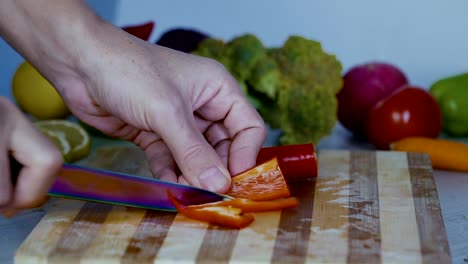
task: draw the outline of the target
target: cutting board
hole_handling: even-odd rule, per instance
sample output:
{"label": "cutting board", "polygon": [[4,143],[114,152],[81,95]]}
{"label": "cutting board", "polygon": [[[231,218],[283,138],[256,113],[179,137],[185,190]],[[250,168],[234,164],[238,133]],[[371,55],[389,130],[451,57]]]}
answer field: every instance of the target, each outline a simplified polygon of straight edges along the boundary
{"label": "cutting board", "polygon": [[[299,198],[301,204],[296,208],[275,212],[257,213],[255,222],[247,228],[239,230],[228,229],[189,219],[180,214],[131,208],[56,198],[51,200],[48,212],[18,249],[15,256],[15,263],[158,263],[170,262],[193,263],[266,263],[451,263],[449,248],[430,162],[426,155],[413,153],[378,151],[323,150],[318,153],[319,177],[313,179],[289,183],[292,195]],[[143,152],[136,148],[128,147],[100,148],[84,163],[89,166],[151,176]]]}

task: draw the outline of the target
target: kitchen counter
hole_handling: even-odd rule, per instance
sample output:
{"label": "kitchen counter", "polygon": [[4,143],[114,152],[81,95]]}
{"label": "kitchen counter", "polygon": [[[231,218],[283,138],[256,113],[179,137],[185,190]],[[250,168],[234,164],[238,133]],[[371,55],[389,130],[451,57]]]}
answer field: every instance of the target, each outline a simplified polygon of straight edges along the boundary
{"label": "kitchen counter", "polygon": [[[468,263],[468,173],[453,172],[436,170],[434,176],[440,201],[442,213],[447,233],[453,263]],[[5,219],[0,216],[0,253],[0,263],[13,263],[13,255],[15,251],[36,225],[45,214],[47,210],[47,204],[43,207],[26,211],[10,219]],[[370,145],[356,140],[345,130],[341,126],[337,126],[331,136],[322,140],[316,149],[373,149]]]}

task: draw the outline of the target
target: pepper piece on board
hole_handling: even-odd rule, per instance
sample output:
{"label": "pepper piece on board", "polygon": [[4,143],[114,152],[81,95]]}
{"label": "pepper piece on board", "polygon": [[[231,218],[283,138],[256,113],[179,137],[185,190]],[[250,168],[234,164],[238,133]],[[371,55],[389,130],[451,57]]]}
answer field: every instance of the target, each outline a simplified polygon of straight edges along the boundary
{"label": "pepper piece on board", "polygon": [[233,177],[232,176],[231,186],[226,195],[238,198],[247,198],[256,201],[262,201],[288,197],[291,195],[287,184],[284,178],[276,157],[275,157],[255,167],[254,167]]}
{"label": "pepper piece on board", "polygon": [[433,95],[437,102],[441,111],[443,131],[451,136],[458,137],[468,136],[468,73],[451,76],[437,81],[429,88],[430,93]]}
{"label": "pepper piece on board", "polygon": [[168,190],[168,195],[170,199],[176,208],[178,212],[190,218],[223,226],[231,228],[243,228],[251,224],[254,220],[254,216],[251,214],[244,214],[242,209],[228,206],[205,206],[207,207],[200,206],[196,207],[186,206],[182,205]]}
{"label": "pepper piece on board", "polygon": [[231,189],[226,194],[232,197],[222,201],[197,205],[184,205],[179,201],[168,191],[168,195],[178,212],[190,218],[233,228],[242,228],[251,224],[254,220],[254,216],[247,213],[254,212],[262,212],[280,210],[297,206],[299,202],[297,198],[290,196],[290,191],[281,171],[276,157],[275,157],[251,169],[232,177]]}
{"label": "pepper piece on board", "polygon": [[218,207],[224,206],[227,207],[232,207],[242,209],[242,212],[246,213],[251,212],[260,212],[273,211],[285,209],[290,208],[297,206],[299,202],[296,197],[288,197],[286,198],[282,198],[266,201],[255,201],[245,198],[237,198],[216,202],[199,205],[190,205],[186,207],[191,208],[195,208]]}

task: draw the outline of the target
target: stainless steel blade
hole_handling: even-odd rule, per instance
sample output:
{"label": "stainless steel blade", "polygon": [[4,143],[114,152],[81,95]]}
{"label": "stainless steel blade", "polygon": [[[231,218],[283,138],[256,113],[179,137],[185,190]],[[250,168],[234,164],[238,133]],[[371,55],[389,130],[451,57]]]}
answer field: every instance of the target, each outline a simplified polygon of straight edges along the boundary
{"label": "stainless steel blade", "polygon": [[169,191],[184,204],[189,205],[220,201],[229,197],[202,189],[190,186],[145,177],[85,167],[77,165],[64,164],[57,178],[48,192],[50,196],[106,203],[127,206],[168,211],[175,211],[175,208],[169,199],[167,193]]}

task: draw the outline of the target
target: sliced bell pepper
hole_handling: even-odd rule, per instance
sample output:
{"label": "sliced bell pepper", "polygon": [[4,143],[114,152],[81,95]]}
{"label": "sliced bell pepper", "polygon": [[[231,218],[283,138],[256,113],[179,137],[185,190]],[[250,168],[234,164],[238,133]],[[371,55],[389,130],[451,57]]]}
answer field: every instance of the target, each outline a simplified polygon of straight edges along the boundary
{"label": "sliced bell pepper", "polygon": [[190,218],[223,226],[233,228],[242,228],[247,226],[251,224],[254,220],[254,216],[251,214],[244,214],[242,209],[233,207],[225,206],[211,206],[203,207],[201,206],[197,207],[185,206],[180,203],[169,191],[168,193],[169,198],[176,208],[178,212]]}
{"label": "sliced bell pepper", "polygon": [[232,177],[231,186],[226,194],[233,197],[240,198],[247,198],[256,201],[262,201],[288,197],[290,196],[290,192],[281,170],[278,165],[278,161],[276,157],[251,169]]}
{"label": "sliced bell pepper", "polygon": [[294,207],[298,205],[298,199],[295,197],[290,197],[286,198],[282,198],[266,201],[255,201],[245,198],[236,198],[217,202],[209,203],[198,205],[190,205],[186,207],[197,209],[199,208],[214,207],[222,207],[220,206],[239,208],[245,213],[254,212],[258,212],[275,211]]}
{"label": "sliced bell pepper", "polygon": [[275,157],[263,163],[232,178],[231,188],[226,194],[235,198],[222,201],[197,205],[184,205],[168,191],[168,195],[178,212],[190,218],[208,222],[233,228],[242,228],[251,224],[254,220],[254,216],[247,213],[280,210],[297,206],[299,202],[297,198],[290,196],[290,192],[287,184],[279,167],[277,158]]}

